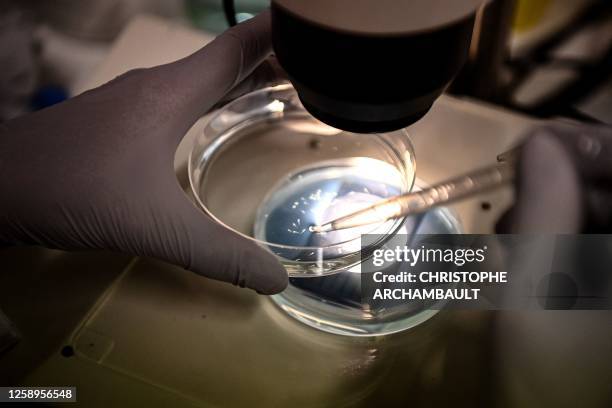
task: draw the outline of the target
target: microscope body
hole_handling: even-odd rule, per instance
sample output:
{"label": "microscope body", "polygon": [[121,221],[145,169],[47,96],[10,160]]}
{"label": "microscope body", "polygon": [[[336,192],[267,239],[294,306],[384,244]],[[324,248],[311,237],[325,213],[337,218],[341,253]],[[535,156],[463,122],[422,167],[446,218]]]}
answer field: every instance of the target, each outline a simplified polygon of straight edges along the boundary
{"label": "microscope body", "polygon": [[275,53],[280,63],[287,72],[306,109],[320,120],[334,127],[360,133],[386,132],[409,126],[424,116],[461,68],[466,60],[470,46],[476,11],[483,0],[272,0],[272,30]]}

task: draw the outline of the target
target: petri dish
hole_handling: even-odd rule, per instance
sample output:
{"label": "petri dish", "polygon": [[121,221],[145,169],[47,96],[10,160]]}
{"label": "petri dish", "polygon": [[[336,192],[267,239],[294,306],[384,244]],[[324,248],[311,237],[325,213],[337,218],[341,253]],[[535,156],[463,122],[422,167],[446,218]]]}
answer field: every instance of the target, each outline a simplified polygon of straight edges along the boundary
{"label": "petri dish", "polygon": [[232,102],[213,115],[196,141],[189,160],[189,175],[192,192],[200,208],[209,216],[225,227],[254,241],[277,257],[292,277],[331,275],[359,264],[361,234],[374,233],[387,237],[393,236],[402,226],[403,220],[391,221],[380,225],[318,235],[310,230],[312,226],[351,212],[388,197],[411,191],[415,177],[414,151],[406,130],[382,134],[363,135],[342,131],[325,125],[314,118],[305,110],[292,86],[285,84],[252,92]]}
{"label": "petri dish", "polygon": [[320,234],[311,232],[310,227],[350,213],[389,197],[411,191],[414,187],[416,171],[414,151],[406,130],[380,134],[355,134],[330,127],[313,118],[303,107],[293,87],[289,83],[252,92],[226,105],[210,117],[203,131],[196,140],[189,159],[189,175],[192,192],[199,207],[209,216],[223,226],[255,242],[275,255],[285,268],[290,278],[289,286],[283,293],[271,297],[274,303],[290,316],[314,328],[336,334],[355,336],[379,336],[408,329],[431,318],[437,312],[418,302],[392,306],[384,303],[368,304],[361,299],[361,234],[375,234],[376,239],[367,243],[372,246],[383,245],[391,239],[408,239],[409,233],[456,233],[461,229],[456,218],[448,209],[438,209],[419,218],[401,219],[376,225]]}

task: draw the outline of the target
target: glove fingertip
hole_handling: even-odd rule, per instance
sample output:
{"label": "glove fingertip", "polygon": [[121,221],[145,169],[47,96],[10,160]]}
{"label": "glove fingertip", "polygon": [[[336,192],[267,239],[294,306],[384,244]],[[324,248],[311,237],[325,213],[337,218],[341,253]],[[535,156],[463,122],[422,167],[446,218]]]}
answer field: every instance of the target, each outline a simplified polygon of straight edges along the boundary
{"label": "glove fingertip", "polygon": [[280,263],[272,254],[259,250],[261,253],[251,259],[247,282],[246,286],[260,294],[265,295],[273,295],[281,292],[288,286],[288,275],[285,269]]}
{"label": "glove fingertip", "polygon": [[513,231],[528,232],[555,232],[559,233],[575,231],[579,227],[581,206],[580,199],[580,184],[573,162],[564,145],[549,130],[543,129],[533,134],[524,144],[519,155],[518,171],[516,183],[517,191],[517,201],[512,214],[511,227]]}

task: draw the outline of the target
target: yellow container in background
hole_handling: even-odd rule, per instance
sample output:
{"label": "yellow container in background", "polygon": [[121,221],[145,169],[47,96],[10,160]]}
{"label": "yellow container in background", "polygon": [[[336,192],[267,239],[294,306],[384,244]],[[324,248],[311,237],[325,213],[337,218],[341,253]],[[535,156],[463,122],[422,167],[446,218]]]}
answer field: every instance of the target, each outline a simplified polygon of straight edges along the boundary
{"label": "yellow container in background", "polygon": [[519,0],[517,3],[517,7],[513,27],[515,32],[521,32],[529,30],[538,24],[542,19],[553,2],[552,0]]}

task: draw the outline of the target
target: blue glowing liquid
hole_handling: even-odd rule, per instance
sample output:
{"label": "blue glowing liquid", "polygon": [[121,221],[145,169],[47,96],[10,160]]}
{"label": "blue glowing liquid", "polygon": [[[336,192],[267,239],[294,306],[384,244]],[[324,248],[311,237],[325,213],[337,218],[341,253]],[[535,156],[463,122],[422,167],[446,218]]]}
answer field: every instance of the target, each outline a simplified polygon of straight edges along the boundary
{"label": "blue glowing liquid", "polygon": [[[290,175],[284,180],[277,184],[262,203],[257,213],[254,231],[257,239],[276,244],[304,247],[323,247],[358,239],[361,234],[372,232],[376,227],[368,226],[324,233],[315,233],[310,230],[312,226],[319,225],[369,206],[384,199],[401,193],[400,174],[391,165],[374,159],[360,158],[336,161],[323,162],[316,166],[307,168]],[[354,250],[359,251],[359,242]]]}

